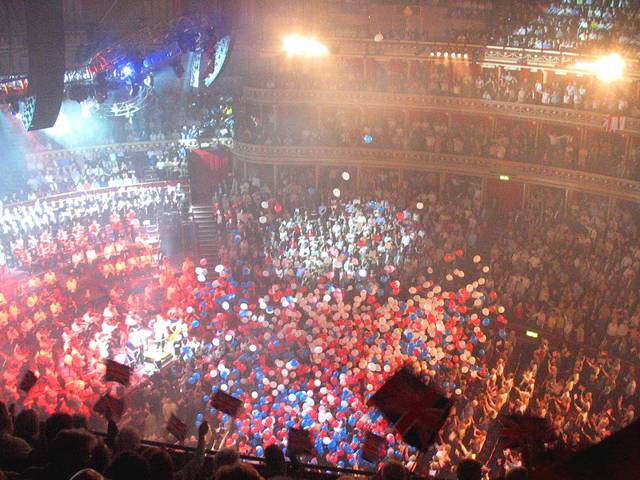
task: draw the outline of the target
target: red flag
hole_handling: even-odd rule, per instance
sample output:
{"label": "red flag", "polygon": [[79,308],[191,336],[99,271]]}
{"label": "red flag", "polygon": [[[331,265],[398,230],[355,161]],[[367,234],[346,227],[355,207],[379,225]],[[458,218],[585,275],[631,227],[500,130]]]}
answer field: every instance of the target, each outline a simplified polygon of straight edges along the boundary
{"label": "red flag", "polygon": [[36,382],[37,382],[38,378],[32,370],[28,370],[24,375],[19,384],[18,388],[26,393],[28,393],[32,389]]}
{"label": "red flag", "polygon": [[380,460],[380,456],[381,450],[385,442],[383,438],[377,435],[370,432],[367,432],[364,443],[361,448],[361,458],[366,461],[375,464]]}
{"label": "red flag", "polygon": [[451,400],[432,387],[426,385],[404,368],[397,372],[369,399],[368,404],[377,407],[388,421],[394,425],[396,429],[402,436],[405,442],[421,451],[426,451],[432,443],[448,416],[452,404]]}
{"label": "red flag", "polygon": [[187,432],[187,425],[181,420],[176,416],[172,414],[167,423],[166,427],[168,432],[172,434],[177,440],[182,441],[186,438]]}
{"label": "red flag", "polygon": [[289,455],[313,454],[313,444],[311,440],[310,432],[304,429],[290,428],[288,434],[287,450]]}
{"label": "red flag", "polygon": [[215,394],[211,400],[211,405],[218,410],[233,417],[236,417],[242,406],[242,401],[230,395],[218,390]]}
{"label": "red flag", "polygon": [[110,412],[112,417],[119,418],[124,413],[125,405],[123,400],[111,396],[107,394],[107,395],[102,396],[94,406],[94,411],[107,417]]}
{"label": "red flag", "polygon": [[119,383],[125,386],[128,386],[130,382],[131,370],[129,366],[121,364],[113,360],[109,359],[105,360],[106,368],[105,381],[114,381]]}

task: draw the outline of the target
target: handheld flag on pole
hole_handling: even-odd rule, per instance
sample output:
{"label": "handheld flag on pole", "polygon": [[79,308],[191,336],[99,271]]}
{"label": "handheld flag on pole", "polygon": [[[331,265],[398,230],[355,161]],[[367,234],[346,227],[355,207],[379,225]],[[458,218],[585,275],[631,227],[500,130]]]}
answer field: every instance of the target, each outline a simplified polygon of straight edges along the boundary
{"label": "handheld flag on pole", "polygon": [[106,369],[106,373],[104,379],[106,381],[114,381],[123,385],[128,386],[130,382],[131,373],[131,369],[129,366],[121,364],[113,360],[107,359],[105,361]]}
{"label": "handheld flag on pole", "polygon": [[241,400],[223,392],[218,390],[215,394],[211,400],[211,405],[218,410],[233,417],[236,417],[242,407],[242,402]]}
{"label": "handheld flag on pole", "polygon": [[361,458],[366,461],[370,463],[375,464],[380,460],[380,453],[385,441],[383,438],[377,435],[370,432],[367,432],[364,443],[361,448]]}
{"label": "handheld flag on pole", "polygon": [[181,420],[176,416],[172,414],[169,419],[166,427],[167,431],[173,435],[177,440],[182,441],[186,438],[187,432],[187,425]]}
{"label": "handheld flag on pole", "polygon": [[510,414],[512,415],[503,415],[498,419],[502,427],[501,431],[500,438],[506,448],[516,448],[521,447],[527,444],[537,444],[541,445],[547,442],[554,440],[555,436],[551,427],[546,419],[532,416]]}
{"label": "handheld flag on pole", "polygon": [[19,384],[18,388],[26,393],[28,393],[32,389],[36,382],[37,382],[38,378],[32,370],[28,370],[24,375]]}
{"label": "handheld flag on pole", "polygon": [[289,428],[288,434],[287,451],[289,455],[294,455],[313,454],[313,445],[309,431],[303,429]]}
{"label": "handheld flag on pole", "polygon": [[112,417],[117,418],[121,417],[124,412],[125,407],[124,400],[113,397],[107,394],[107,395],[102,396],[94,406],[94,412],[101,414],[107,418]]}
{"label": "handheld flag on pole", "polygon": [[396,430],[401,434],[405,442],[421,451],[426,451],[434,441],[436,436],[449,414],[452,404],[451,400],[434,388],[423,383],[404,367],[397,372],[371,397],[367,403],[379,409],[384,417],[395,426]]}

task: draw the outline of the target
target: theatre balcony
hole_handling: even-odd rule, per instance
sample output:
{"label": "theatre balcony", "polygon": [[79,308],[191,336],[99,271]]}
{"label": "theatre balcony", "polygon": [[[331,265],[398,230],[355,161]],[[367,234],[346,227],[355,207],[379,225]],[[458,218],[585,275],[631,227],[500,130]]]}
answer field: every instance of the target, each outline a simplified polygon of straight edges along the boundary
{"label": "theatre balcony", "polygon": [[406,176],[415,171],[437,172],[443,180],[447,174],[470,176],[482,179],[484,185],[489,181],[502,180],[563,189],[568,197],[574,192],[581,192],[623,200],[640,201],[640,182],[591,173],[574,171],[567,169],[511,161],[462,155],[372,148],[351,148],[308,146],[286,146],[258,145],[236,142],[233,150],[236,168],[241,168],[253,175],[266,168],[273,173],[273,184],[277,183],[278,167],[314,169],[317,183],[321,168],[327,167],[350,168],[354,171],[356,185],[360,184],[366,169],[373,168],[395,170]]}

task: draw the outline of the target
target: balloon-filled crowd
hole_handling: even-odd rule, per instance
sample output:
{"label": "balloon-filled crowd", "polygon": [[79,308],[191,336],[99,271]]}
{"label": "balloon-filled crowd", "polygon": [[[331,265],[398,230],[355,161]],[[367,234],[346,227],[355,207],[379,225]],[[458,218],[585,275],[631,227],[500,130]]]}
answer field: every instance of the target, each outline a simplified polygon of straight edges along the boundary
{"label": "balloon-filled crowd", "polygon": [[[443,196],[420,188],[420,183],[399,185],[383,175],[374,178],[369,197],[341,195],[329,186],[325,195],[309,186],[304,177],[286,179],[277,195],[258,182],[233,182],[233,187],[219,189],[212,206],[218,233],[219,256],[215,264],[186,258],[177,272],[165,257],[146,280],[143,288],[127,292],[127,274],[105,282],[113,287],[104,305],[86,301],[82,294],[86,277],[79,275],[73,292],[62,283],[69,272],[46,273],[41,282],[30,283],[21,294],[3,300],[3,323],[10,328],[23,314],[37,313],[26,332],[19,329],[1,345],[5,356],[3,398],[51,413],[55,411],[79,412],[99,420],[91,408],[106,391],[124,398],[127,408],[120,422],[138,428],[145,438],[167,440],[166,423],[172,413],[186,421],[195,439],[196,426],[205,420],[213,424],[221,443],[260,456],[272,442],[285,446],[289,427],[311,430],[315,451],[311,461],[362,467],[360,448],[367,431],[384,437],[388,457],[403,459],[410,466],[420,460],[376,409],[367,405],[368,398],[399,368],[408,367],[425,382],[436,386],[454,400],[454,409],[426,461],[433,472],[447,472],[462,458],[473,456],[488,464],[497,458],[495,420],[500,412],[527,412],[549,417],[560,436],[573,445],[595,441],[635,418],[635,370],[617,358],[599,356],[584,347],[555,349],[546,341],[531,345],[518,338],[510,326],[511,316],[522,317],[518,282],[504,282],[504,266],[487,234],[488,219],[473,183],[459,182]],[[110,355],[139,327],[170,332],[176,359],[150,377],[139,378],[128,391],[104,384],[102,357]],[[236,418],[221,416],[209,401],[219,389],[242,400],[243,410]],[[26,397],[17,391],[17,381],[26,364],[41,377]],[[40,303],[58,299],[56,312],[40,314]],[[52,338],[51,321],[65,329],[61,339]],[[507,285],[508,303],[501,297],[500,286]],[[541,274],[535,261],[528,275]],[[36,305],[19,304],[36,295]],[[136,356],[129,359],[140,377]],[[601,397],[603,381],[611,396]]]}

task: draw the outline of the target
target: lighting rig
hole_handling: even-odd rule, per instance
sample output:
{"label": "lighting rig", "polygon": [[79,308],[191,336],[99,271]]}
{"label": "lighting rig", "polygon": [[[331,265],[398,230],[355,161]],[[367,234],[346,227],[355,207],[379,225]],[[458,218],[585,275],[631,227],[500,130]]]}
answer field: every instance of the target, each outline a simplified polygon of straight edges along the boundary
{"label": "lighting rig", "polygon": [[[195,88],[201,83],[210,86],[219,74],[226,60],[231,40],[218,17],[206,18],[183,17],[173,23],[165,33],[151,34],[149,38],[140,38],[141,34],[148,36],[148,31],[139,33],[95,54],[87,65],[65,72],[65,93],[67,98],[81,104],[83,116],[96,114],[103,117],[123,116],[129,118],[143,108],[154,87],[154,73],[169,65],[180,78],[184,73],[182,55],[190,54],[212,57],[208,61],[203,58],[202,62],[191,62],[199,67],[197,72],[190,72],[190,75],[202,76],[205,82],[196,82]],[[10,105],[11,111],[25,123],[33,112],[29,94],[29,83],[26,75],[5,75],[0,78],[0,98]],[[140,45],[150,45],[140,51]],[[200,72],[201,63],[207,68]]]}

